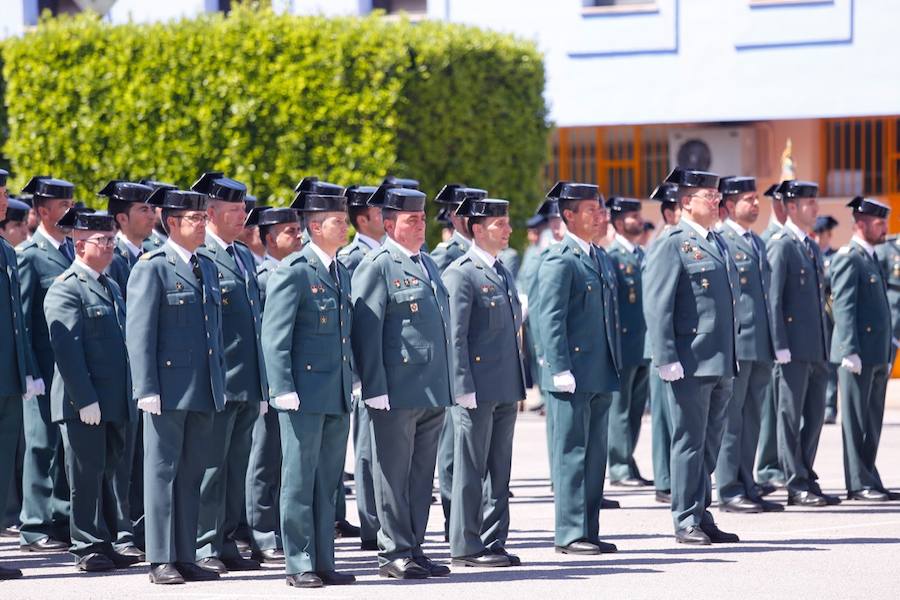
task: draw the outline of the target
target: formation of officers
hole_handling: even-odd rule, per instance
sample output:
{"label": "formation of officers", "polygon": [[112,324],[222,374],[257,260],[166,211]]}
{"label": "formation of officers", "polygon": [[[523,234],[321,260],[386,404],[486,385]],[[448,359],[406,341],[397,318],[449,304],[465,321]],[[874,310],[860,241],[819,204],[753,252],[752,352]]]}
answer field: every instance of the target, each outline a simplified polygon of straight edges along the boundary
{"label": "formation of officers", "polygon": [[[73,553],[78,571],[108,571],[146,561],[157,585],[217,579],[222,574],[284,563],[289,586],[350,585],[355,576],[335,569],[334,537],[359,537],[362,549],[376,552],[381,577],[408,579],[448,576],[451,569],[428,558],[423,548],[436,467],[452,566],[517,567],[521,559],[507,551],[512,447],[518,404],[533,383],[543,392],[555,512],[554,546],[558,553],[588,555],[616,552],[615,545],[601,540],[599,512],[619,505],[603,496],[607,467],[611,486],[656,487],[656,500],[670,504],[676,541],[689,544],[738,543],[738,536],[718,529],[711,511],[714,472],[720,511],[753,513],[785,510],[764,496],[786,487],[789,505],[820,507],[842,502],[821,490],[813,467],[831,381],[840,394],[847,498],[872,501],[900,500],[883,485],[875,465],[889,372],[900,337],[900,243],[885,242],[887,205],[859,196],[850,203],[854,234],[850,244],[825,256],[819,245],[834,223],[817,221],[817,184],[792,180],[770,187],[773,221],[761,237],[752,231],[761,206],[754,179],[675,169],[652,195],[666,224],[646,249],[640,199],[603,198],[594,184],[558,182],[528,223],[530,244],[521,261],[510,249],[509,203],[476,188],[449,184],[433,199],[453,234],[430,254],[425,251],[426,199],[415,181],[389,177],[379,186],[342,187],[310,177],[300,181],[290,208],[255,206],[244,185],[218,172],[205,172],[188,190],[153,180],[111,182],[100,191],[109,208],[99,212],[76,205],[71,182],[36,176],[23,189],[31,205],[7,198],[5,170],[0,177],[0,492],[13,480],[20,431],[24,431],[19,538],[23,551]],[[359,529],[346,521],[343,464],[352,424]],[[643,477],[633,457],[643,414],[650,402],[654,481]],[[31,210],[40,218],[29,240],[25,224]],[[0,566],[0,578],[20,577],[22,572]],[[349,224],[357,233],[346,245]]]}

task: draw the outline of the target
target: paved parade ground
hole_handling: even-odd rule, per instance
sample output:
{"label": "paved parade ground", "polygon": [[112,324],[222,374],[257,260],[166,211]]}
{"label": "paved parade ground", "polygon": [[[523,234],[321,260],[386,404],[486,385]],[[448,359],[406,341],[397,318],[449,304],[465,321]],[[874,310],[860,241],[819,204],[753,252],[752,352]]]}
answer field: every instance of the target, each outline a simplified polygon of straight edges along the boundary
{"label": "paved parade ground", "polygon": [[[788,508],[786,512],[744,516],[714,512],[721,528],[741,535],[744,543],[696,548],[675,544],[668,507],[653,502],[653,490],[631,491],[609,488],[607,496],[619,500],[624,508],[601,513],[601,539],[618,544],[619,553],[597,557],[571,557],[553,553],[553,503],[549,487],[543,417],[521,413],[516,432],[513,471],[512,524],[508,550],[522,557],[523,567],[490,570],[454,567],[450,578],[403,582],[378,578],[374,554],[358,551],[358,540],[337,540],[337,569],[354,573],[359,580],[354,586],[304,590],[287,588],[282,570],[268,567],[261,572],[228,574],[219,582],[163,587],[149,584],[146,564],[110,574],[86,575],[75,572],[68,554],[28,555],[19,552],[17,539],[0,538],[0,559],[5,566],[22,568],[25,579],[0,583],[0,599],[9,600],[24,598],[216,598],[388,598],[392,600],[436,598],[528,598],[549,599],[674,598],[896,598],[900,551],[900,503],[849,502],[826,508]],[[898,490],[900,483],[900,386],[891,386],[878,463],[886,486]],[[824,427],[816,466],[824,491],[844,495],[839,424]],[[439,505],[432,505],[427,551],[433,558],[449,563],[447,544],[442,542],[442,517]],[[637,456],[645,476],[650,476],[649,420],[645,418]],[[348,517],[356,523],[355,504],[348,500]],[[769,498],[784,503],[787,495],[780,491]]]}

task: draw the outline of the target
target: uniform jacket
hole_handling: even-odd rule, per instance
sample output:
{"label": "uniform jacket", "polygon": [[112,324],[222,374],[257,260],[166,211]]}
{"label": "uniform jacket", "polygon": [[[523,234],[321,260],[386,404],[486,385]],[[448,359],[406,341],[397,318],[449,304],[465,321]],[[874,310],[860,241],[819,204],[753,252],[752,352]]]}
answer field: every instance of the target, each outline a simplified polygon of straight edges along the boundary
{"label": "uniform jacket", "polygon": [[204,285],[197,281],[190,265],[182,260],[171,246],[165,245],[159,249],[143,254],[129,277],[126,328],[126,342],[131,363],[132,397],[136,399],[160,394],[163,410],[189,410],[205,412],[223,409],[225,400],[225,369],[222,330],[222,302],[216,267],[207,257],[198,255]]}
{"label": "uniform jacket", "polygon": [[270,382],[271,398],[294,392],[300,397],[300,412],[319,414],[343,414],[349,412],[352,387],[352,376],[350,335],[353,321],[351,304],[349,272],[337,261],[341,289],[310,245],[286,257],[269,278],[266,289],[266,308],[263,326],[263,351]]}
{"label": "uniform jacket", "polygon": [[880,365],[891,363],[892,332],[890,327],[891,319],[891,309],[888,299],[886,282],[880,265],[857,241],[852,241],[834,254],[830,269],[832,285],[834,326],[830,352],[830,361],[839,364],[844,357],[857,353],[864,365]]}
{"label": "uniform jacket", "polygon": [[143,246],[144,251],[147,252],[161,248],[165,242],[167,238],[154,229],[148,238],[144,241]]}
{"label": "uniform jacket", "polygon": [[[451,387],[450,346],[450,313],[448,292],[441,280],[437,266],[428,254],[420,253],[420,265],[416,264],[390,240],[381,247],[367,254],[354,273],[352,288],[353,308],[353,352],[362,387],[363,400],[388,394],[391,409],[411,409],[449,406],[454,396]],[[428,277],[424,275],[422,269],[427,269]]]}
{"label": "uniform jacket", "polygon": [[900,239],[894,239],[878,246],[876,252],[887,286],[887,294],[892,317],[891,324],[892,337],[900,340]]}
{"label": "uniform jacket", "polygon": [[0,238],[0,396],[17,396],[26,393],[26,376],[40,377],[29,342],[22,305],[20,282],[18,271],[16,252],[4,239]]}
{"label": "uniform jacket", "polygon": [[268,282],[271,276],[280,265],[280,261],[277,261],[267,256],[257,267],[257,281],[259,289],[261,312],[263,312],[266,299],[266,293]]}
{"label": "uniform jacket", "polygon": [[471,251],[451,263],[442,276],[450,297],[452,363],[454,367],[454,391],[456,396],[475,393],[479,404],[514,402],[525,399],[524,368],[520,351],[521,337],[522,313],[512,273],[502,265],[508,289],[495,268],[488,265]]}
{"label": "uniform jacket", "polygon": [[628,251],[620,241],[614,240],[608,249],[608,255],[614,267],[617,280],[617,300],[622,351],[622,367],[632,367],[648,363],[644,350],[646,327],[643,311],[642,269],[645,257],[643,250],[638,247],[636,252]]}
{"label": "uniform jacket", "polygon": [[108,288],[93,277],[77,260],[51,285],[46,297],[44,307],[56,364],[51,394],[51,414],[53,421],[79,420],[79,409],[99,402],[102,422],[122,422],[136,419],[136,406],[131,397],[130,367],[125,340],[125,302],[115,281],[107,277]]}
{"label": "uniform jacket", "polygon": [[680,361],[686,376],[733,377],[737,373],[735,342],[737,327],[734,311],[734,304],[740,293],[740,284],[736,266],[728,253],[723,258],[714,242],[701,237],[689,224],[682,222],[662,233],[651,248],[644,277],[644,309],[646,321],[651,330],[652,358],[657,367]]}
{"label": "uniform jacket", "polygon": [[338,259],[348,270],[351,276],[351,278],[356,268],[362,260],[372,249],[372,248],[357,235],[351,243],[341,249],[338,253]]}
{"label": "uniform jacket", "polygon": [[105,272],[110,277],[117,283],[127,302],[127,283],[131,270],[138,260],[138,257],[133,256],[125,244],[121,239],[117,239],[112,261]]}
{"label": "uniform jacket", "polygon": [[457,231],[454,232],[450,239],[437,245],[431,253],[431,257],[434,261],[438,268],[439,272],[443,272],[452,262],[460,257],[468,251],[471,246],[471,241],[467,239]]}

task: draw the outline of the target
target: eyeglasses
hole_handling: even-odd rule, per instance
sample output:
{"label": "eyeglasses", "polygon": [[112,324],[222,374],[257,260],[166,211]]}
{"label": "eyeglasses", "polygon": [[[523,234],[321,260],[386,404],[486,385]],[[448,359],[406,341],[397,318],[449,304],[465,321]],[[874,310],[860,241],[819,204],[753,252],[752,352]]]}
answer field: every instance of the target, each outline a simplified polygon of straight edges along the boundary
{"label": "eyeglasses", "polygon": [[104,247],[108,248],[114,246],[116,241],[116,237],[104,236],[105,237],[91,238],[85,239],[84,242],[93,244],[99,247]]}
{"label": "eyeglasses", "polygon": [[209,217],[205,214],[195,213],[196,214],[184,215],[180,215],[175,217],[175,218],[187,220],[190,224],[194,225],[205,224],[209,221]]}
{"label": "eyeglasses", "polygon": [[712,193],[703,193],[691,194],[692,197],[696,197],[708,202],[719,202],[723,196],[717,192]]}

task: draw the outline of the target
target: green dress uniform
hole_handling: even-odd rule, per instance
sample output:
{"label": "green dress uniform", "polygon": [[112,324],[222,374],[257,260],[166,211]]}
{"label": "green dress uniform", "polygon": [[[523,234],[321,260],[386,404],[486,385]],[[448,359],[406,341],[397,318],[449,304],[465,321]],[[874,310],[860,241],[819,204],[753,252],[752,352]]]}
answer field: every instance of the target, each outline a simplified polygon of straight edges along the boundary
{"label": "green dress uniform", "polygon": [[824,418],[824,408],[827,379],[826,361],[828,348],[825,306],[823,262],[818,246],[807,236],[798,235],[789,220],[784,229],[771,237],[768,247],[768,256],[772,271],[769,302],[773,341],[776,351],[787,349],[791,355],[790,363],[776,365],[778,440],[778,454],[786,479],[791,503],[798,494],[812,493],[821,496],[813,466]]}
{"label": "green dress uniform", "polygon": [[[437,266],[429,256],[421,253],[412,256],[389,238],[381,248],[369,252],[357,268],[353,277],[353,350],[364,401],[388,396],[390,410],[368,408],[371,424],[374,463],[373,474],[378,522],[379,564],[383,566],[399,559],[412,559],[417,562],[427,562],[423,549],[430,503],[438,441],[446,407],[451,405],[449,297]],[[425,196],[412,196],[413,190],[390,190],[392,205],[423,209]]]}
{"label": "green dress uniform", "polygon": [[[192,254],[185,260],[170,240],[159,249],[145,254],[132,271],[128,284],[126,339],[131,365],[133,397],[139,400],[158,396],[161,404],[161,415],[143,414],[144,458],[144,490],[146,557],[151,564],[172,563],[191,563],[195,561],[201,487],[216,413],[225,409],[225,371],[222,329],[222,299],[216,266],[208,257]],[[200,210],[205,206],[205,196],[191,192],[160,189],[148,202]]]}
{"label": "green dress uniform", "polygon": [[64,449],[58,426],[51,420],[50,397],[54,367],[54,357],[44,312],[45,297],[50,286],[71,264],[74,254],[72,243],[68,238],[59,247],[40,226],[31,239],[18,246],[18,268],[26,333],[30,340],[38,373],[33,376],[44,380],[47,394],[26,401],[23,405],[23,424],[26,444],[23,468],[23,501],[21,517],[22,522],[20,539],[22,544],[30,544],[45,538],[64,541],[69,537],[68,508],[69,488],[66,480]]}
{"label": "green dress uniform", "polygon": [[[530,310],[537,320],[541,370],[540,386],[552,396],[551,473],[555,498],[555,546],[564,548],[579,541],[599,545],[599,520],[608,447],[608,420],[613,391],[619,388],[618,368],[620,352],[615,304],[616,298],[615,275],[599,256],[596,248],[567,234],[562,241],[550,247],[540,265],[537,279],[542,286],[537,305]],[[553,377],[568,371],[574,377],[576,386],[574,393],[558,391]],[[571,191],[579,199],[597,198],[596,186],[581,184],[563,184],[583,191],[589,197],[581,198],[579,190]]]}
{"label": "green dress uniform", "polygon": [[[93,553],[112,554],[122,507],[117,506],[118,497],[112,493],[114,474],[125,453],[126,435],[130,423],[136,422],[136,408],[132,400],[128,358],[125,341],[125,304],[117,284],[105,275],[94,273],[77,259],[49,288],[45,301],[45,313],[56,363],[51,398],[52,417],[60,426],[66,454],[66,471],[71,492],[70,515],[71,551],[79,559]],[[95,403],[99,403],[101,418],[100,425],[88,425],[81,421],[78,411]],[[109,217],[109,228],[114,226]]]}
{"label": "green dress uniform", "polygon": [[498,254],[498,258],[512,275],[514,281],[517,276],[521,265],[520,257],[518,251],[512,247],[507,247]]}
{"label": "green dress uniform", "polygon": [[[900,340],[900,237],[886,241],[877,247],[876,254],[886,281],[887,289],[887,294],[891,312],[891,330],[892,340]],[[895,341],[890,361],[892,365],[896,354],[896,341]]]}
{"label": "green dress uniform", "polygon": [[260,337],[262,324],[260,294],[256,276],[255,262],[249,248],[238,241],[224,247],[208,233],[205,246],[198,249],[197,254],[209,258],[216,266],[222,301],[222,331],[226,372],[225,377],[226,410],[215,414],[207,466],[201,486],[199,525],[197,539],[197,558],[216,557],[225,560],[240,559],[240,554],[234,537],[245,508],[245,488],[252,441],[252,433],[260,413],[260,403],[267,399],[268,387]]}
{"label": "green dress uniform", "polygon": [[[762,485],[771,483],[784,484],[785,476],[779,460],[778,452],[777,429],[776,406],[777,386],[775,382],[775,367],[773,366],[770,382],[764,397],[761,415],[759,440],[756,455],[756,461],[755,480]],[[773,219],[760,236],[767,248],[771,237],[782,230],[783,225]],[[772,195],[771,191],[765,195]],[[772,186],[771,190],[777,186]]]}
{"label": "green dress uniform", "polygon": [[[771,270],[762,239],[750,230],[738,230],[740,226],[729,219],[724,224],[721,235],[737,267],[740,283],[740,291],[735,310],[739,328],[736,344],[739,369],[733,384],[733,395],[727,409],[725,429],[715,473],[720,507],[746,499],[762,507],[761,493],[754,480],[753,471],[759,435],[762,408],[771,383],[774,360],[774,351],[769,323],[767,302],[771,277]],[[729,178],[738,181],[753,180],[749,178]]]}
{"label": "green dress uniform", "polygon": [[645,252],[638,246],[627,247],[618,235],[608,249],[608,254],[614,266],[614,271],[617,279],[619,324],[622,350],[620,370],[620,390],[613,392],[609,418],[609,477],[611,482],[643,479],[634,457],[642,420],[649,394],[649,362],[644,356],[644,344],[646,332],[642,303],[643,298],[641,270]]}
{"label": "green dress uniform", "polygon": [[[835,327],[830,350],[830,362],[840,365],[845,356],[857,355],[861,362],[861,373],[854,373],[843,367],[838,369],[839,388],[844,408],[842,412],[843,454],[846,489],[850,495],[865,491],[887,493],[876,466],[876,458],[880,440],[892,348],[890,322],[891,316],[884,276],[872,248],[866,249],[856,237],[835,254],[831,267]],[[876,208],[855,208],[856,212],[881,210],[887,215],[887,207],[865,199]]]}
{"label": "green dress uniform", "polygon": [[[376,543],[379,526],[378,522],[372,470],[373,458],[370,420],[365,404],[358,398],[354,401],[352,432],[355,458],[354,479],[356,490],[356,499],[360,523],[360,537],[363,544],[372,544]],[[378,246],[362,238],[357,234],[352,242],[338,252],[337,258],[349,272],[351,278],[364,257]]]}
{"label": "green dress uniform", "polygon": [[[828,248],[822,251],[823,263],[823,269],[825,276],[826,322],[830,339],[833,334],[834,324],[832,306],[832,294],[831,271],[830,266],[836,252],[834,248]],[[838,366],[833,363],[827,363],[828,378],[826,390],[826,423],[830,419],[832,423],[836,420],[838,399]]]}
{"label": "green dress uniform", "polygon": [[505,548],[509,530],[509,488],[513,438],[518,402],[525,398],[524,373],[519,341],[522,313],[512,274],[498,258],[492,265],[486,263],[484,254],[470,250],[444,271],[443,279],[450,295],[452,363],[454,367],[454,392],[457,398],[474,394],[475,409],[456,404],[451,409],[454,425],[454,466],[449,537],[451,557],[480,555],[486,551],[499,552]]}
{"label": "green dress uniform", "polygon": [[266,290],[266,308],[263,326],[263,347],[272,400],[292,392],[299,397],[299,411],[278,410],[283,459],[281,479],[281,527],[287,574],[334,571],[334,533],[336,493],[340,485],[350,425],[350,399],[352,384],[350,335],[352,320],[348,271],[336,260],[332,261],[331,273],[310,243],[300,251],[285,258],[269,279]]}

